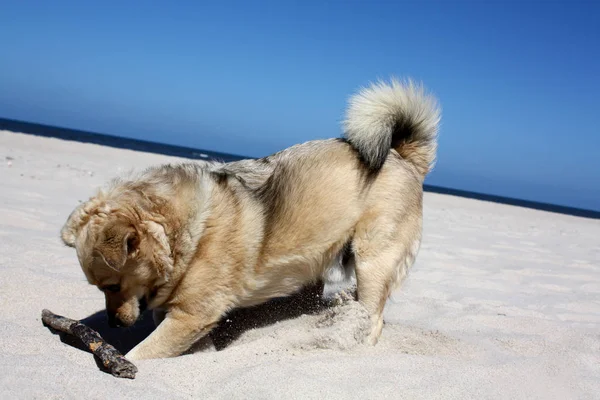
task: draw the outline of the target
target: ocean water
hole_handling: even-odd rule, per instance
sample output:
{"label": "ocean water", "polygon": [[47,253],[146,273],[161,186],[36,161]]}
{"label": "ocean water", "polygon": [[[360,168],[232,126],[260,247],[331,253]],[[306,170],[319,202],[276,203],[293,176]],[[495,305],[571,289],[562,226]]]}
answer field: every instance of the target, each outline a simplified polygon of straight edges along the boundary
{"label": "ocean water", "polygon": [[[51,137],[80,142],[97,144],[112,147],[180,157],[191,159],[214,160],[225,162],[241,160],[249,157],[166,144],[84,131],[0,118],[0,130],[5,130],[47,137]],[[425,184],[424,189],[426,191],[511,205],[564,214],[596,219],[600,219],[600,211],[597,211],[539,202],[475,192],[446,187]]]}

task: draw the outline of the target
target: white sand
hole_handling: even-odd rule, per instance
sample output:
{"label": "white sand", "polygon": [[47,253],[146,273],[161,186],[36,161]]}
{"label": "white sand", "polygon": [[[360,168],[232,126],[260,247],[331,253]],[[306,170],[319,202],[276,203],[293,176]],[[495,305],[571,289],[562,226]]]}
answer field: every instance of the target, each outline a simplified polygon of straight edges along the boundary
{"label": "white sand", "polygon": [[[140,361],[136,380],[117,379],[100,371],[91,355],[63,342],[40,323],[41,308],[76,318],[86,318],[118,346],[125,349],[149,331],[147,317],[138,329],[109,330],[102,325],[103,294],[85,282],[73,249],[62,246],[57,233],[77,201],[87,199],[96,187],[122,170],[175,159],[161,156],[0,131],[0,399],[25,398],[259,398],[380,399],[384,398],[565,399],[600,398],[600,221],[592,220],[428,193],[425,197],[425,226],[423,247],[408,280],[387,304],[382,341],[374,348],[356,344],[365,321],[362,309],[353,303],[315,315],[305,315],[246,332],[222,351],[198,353],[173,359]],[[282,305],[277,312],[286,313]]]}

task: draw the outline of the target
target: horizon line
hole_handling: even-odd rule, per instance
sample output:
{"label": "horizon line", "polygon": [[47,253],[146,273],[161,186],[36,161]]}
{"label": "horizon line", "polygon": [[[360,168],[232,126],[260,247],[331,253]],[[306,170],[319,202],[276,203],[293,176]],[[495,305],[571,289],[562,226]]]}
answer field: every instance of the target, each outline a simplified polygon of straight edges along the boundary
{"label": "horizon line", "polygon": [[[50,137],[74,142],[97,144],[103,146],[198,160],[211,160],[225,162],[257,158],[237,155],[216,151],[206,150],[183,146],[132,138],[62,127],[5,118],[0,117],[0,129],[13,132],[44,137]],[[595,219],[600,219],[600,211],[536,201],[453,188],[435,185],[423,184],[424,191],[502,204],[574,216]]]}

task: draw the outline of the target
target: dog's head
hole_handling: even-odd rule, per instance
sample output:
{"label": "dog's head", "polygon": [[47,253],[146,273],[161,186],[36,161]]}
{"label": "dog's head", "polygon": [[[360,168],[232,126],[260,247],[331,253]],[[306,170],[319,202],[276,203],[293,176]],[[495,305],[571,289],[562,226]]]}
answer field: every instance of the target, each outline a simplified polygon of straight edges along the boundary
{"label": "dog's head", "polygon": [[107,315],[111,326],[130,326],[134,324],[145,307],[149,297],[157,287],[167,281],[173,268],[170,245],[163,225],[157,221],[156,215],[150,215],[136,205],[136,199],[110,200],[95,197],[76,208],[68,218],[61,231],[61,238],[65,244],[76,249],[80,265],[89,283],[95,285],[105,294]]}

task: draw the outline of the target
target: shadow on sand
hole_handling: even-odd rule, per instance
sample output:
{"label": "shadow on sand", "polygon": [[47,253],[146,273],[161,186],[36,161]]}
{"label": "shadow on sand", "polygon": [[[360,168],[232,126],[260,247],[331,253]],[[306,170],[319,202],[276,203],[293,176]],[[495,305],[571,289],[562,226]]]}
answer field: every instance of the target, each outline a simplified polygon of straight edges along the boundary
{"label": "shadow on sand", "polygon": [[[283,298],[278,298],[257,306],[237,309],[224,316],[219,324],[209,335],[212,340],[217,351],[225,349],[245,332],[252,329],[266,327],[280,321],[296,318],[306,314],[315,314],[330,306],[330,302],[323,297],[323,285],[316,284],[305,288],[296,294]],[[81,322],[98,332],[104,339],[123,354],[125,354],[148,336],[155,329],[151,311],[144,312],[134,326],[127,328],[109,328],[106,314],[103,309],[81,320]],[[78,339],[70,335],[58,332],[60,340],[64,343],[87,352],[91,352]]]}

